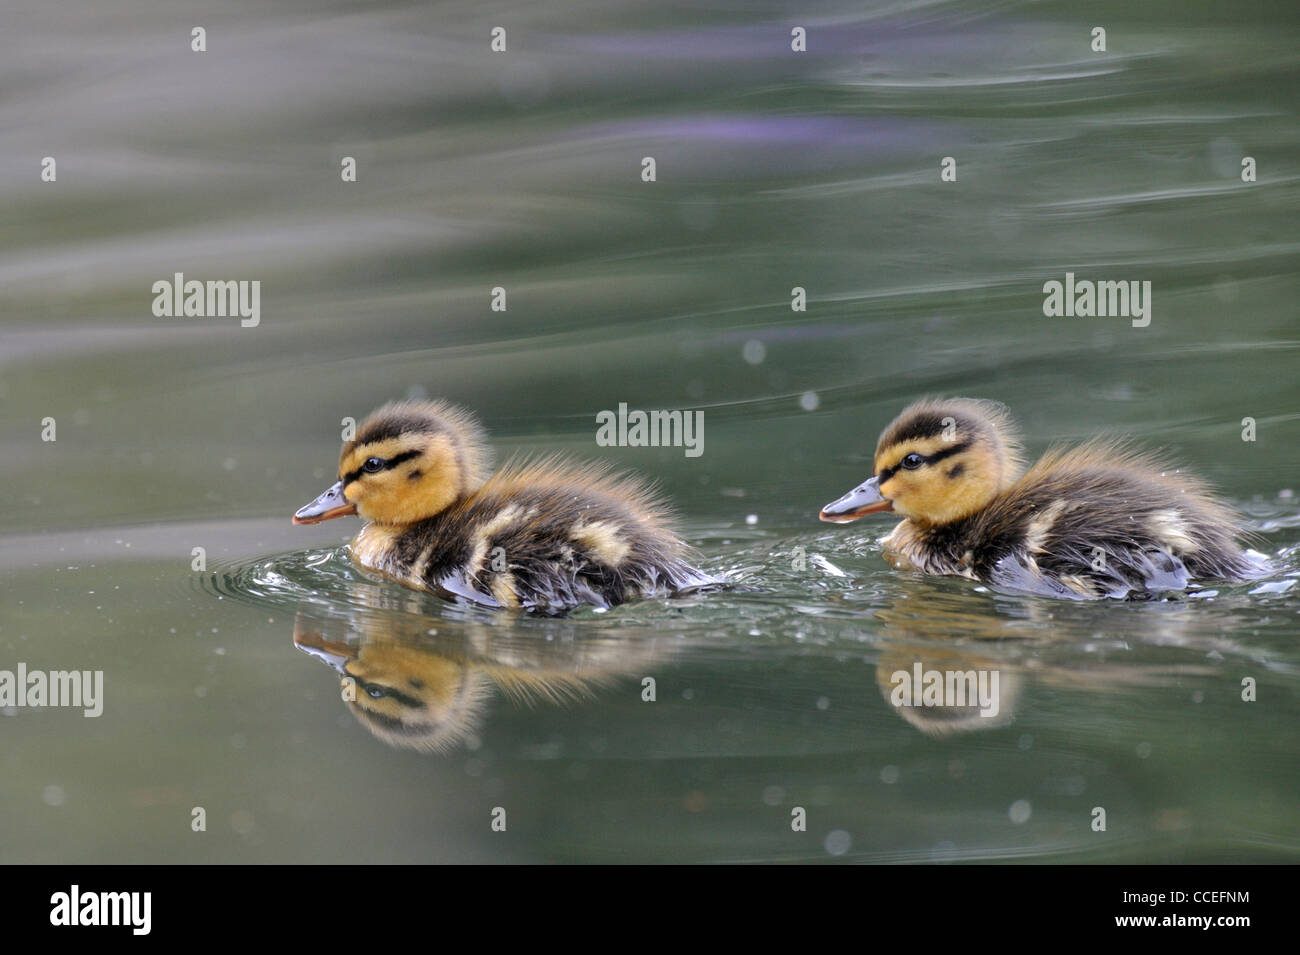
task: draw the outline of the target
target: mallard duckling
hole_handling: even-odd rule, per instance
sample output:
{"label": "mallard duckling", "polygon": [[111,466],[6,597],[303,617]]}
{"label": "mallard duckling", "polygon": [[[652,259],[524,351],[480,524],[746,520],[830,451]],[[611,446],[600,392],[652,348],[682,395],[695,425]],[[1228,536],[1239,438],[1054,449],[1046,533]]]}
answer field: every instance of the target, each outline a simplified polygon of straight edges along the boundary
{"label": "mallard duckling", "polygon": [[451,657],[423,651],[417,644],[383,643],[355,645],[344,640],[329,640],[308,622],[295,621],[294,645],[337,670],[344,687],[343,699],[350,711],[375,737],[393,746],[432,752],[451,750],[475,731],[490,693],[490,685],[484,674]]}
{"label": "mallard duckling", "polygon": [[406,401],[386,404],[370,415],[341,450],[337,483],[293,515],[295,525],[355,514],[369,521],[349,545],[353,560],[362,566],[412,588],[491,607],[559,614],[584,604],[606,609],[635,597],[670,596],[717,582],[688,564],[684,542],[667,527],[667,509],[643,481],[593,465],[568,462],[556,457],[514,463],[489,476],[489,455],[484,430],[470,413],[441,402]]}
{"label": "mallard duckling", "polygon": [[339,633],[339,620],[299,613],[294,622],[293,645],[337,670],[345,706],[372,735],[389,745],[429,752],[447,752],[475,733],[489,711],[489,702],[496,692],[521,706],[568,705],[590,700],[622,679],[649,673],[670,658],[675,644],[652,635],[620,631],[617,639],[591,639],[571,621],[545,620],[545,639],[521,641],[510,637],[518,631],[477,620],[459,621],[448,633],[429,630],[427,618],[398,618],[381,614],[363,614]]}
{"label": "mallard duckling", "polygon": [[1072,598],[1149,597],[1185,588],[1191,580],[1244,579],[1257,572],[1236,540],[1242,533],[1231,510],[1214,497],[1203,482],[1120,440],[1095,440],[1077,447],[1053,449],[1024,474],[1019,437],[1005,407],[989,400],[924,398],[905,409],[881,434],[874,456],[874,477],[821,510],[821,520],[843,524],[877,512],[896,512],[905,518],[883,541],[886,558],[897,568],[977,579],[996,588]]}

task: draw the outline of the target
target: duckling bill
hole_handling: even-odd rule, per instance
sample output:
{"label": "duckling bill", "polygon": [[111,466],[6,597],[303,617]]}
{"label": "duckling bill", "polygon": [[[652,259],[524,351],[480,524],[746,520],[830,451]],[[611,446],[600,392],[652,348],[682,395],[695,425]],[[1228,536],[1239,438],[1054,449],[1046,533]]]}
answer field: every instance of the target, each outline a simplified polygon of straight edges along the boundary
{"label": "duckling bill", "polygon": [[1100,439],[1072,448],[1055,448],[1025,472],[1018,433],[1006,409],[993,401],[960,398],[922,400],[906,408],[881,434],[875,452],[873,477],[820,510],[820,520],[844,524],[872,514],[892,512],[904,518],[883,541],[886,558],[897,568],[976,579],[996,588],[1070,598],[1149,597],[1186,588],[1193,581],[1246,579],[1259,573],[1237,541],[1244,535],[1233,512],[1198,479],[1123,441]]}
{"label": "duckling bill", "polygon": [[442,402],[396,402],[372,412],[341,450],[337,482],[293,515],[294,524],[309,524],[354,514],[368,521],[349,545],[356,563],[411,588],[490,607],[559,614],[581,605],[606,608],[640,597],[671,596],[718,583],[689,564],[686,545],[670,528],[667,508],[642,480],[597,466],[553,458],[513,463],[492,474],[485,432],[470,413]]}

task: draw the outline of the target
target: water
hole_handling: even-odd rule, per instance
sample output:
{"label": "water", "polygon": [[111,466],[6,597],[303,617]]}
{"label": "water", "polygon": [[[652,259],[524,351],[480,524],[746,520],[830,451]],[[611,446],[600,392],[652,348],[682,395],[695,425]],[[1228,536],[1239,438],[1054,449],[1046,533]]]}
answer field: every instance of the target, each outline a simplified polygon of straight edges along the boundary
{"label": "water", "polygon": [[[0,668],[103,669],[105,710],[2,710],[0,862],[425,860],[1294,861],[1300,844],[1297,435],[1297,29],[1293,6],[997,4],[722,4],[348,5],[42,4],[7,1],[1,50],[0,469]],[[995,398],[1011,405],[1035,454],[1054,441],[1119,430],[1172,450],[1240,507],[1278,569],[1264,580],[1150,605],[1057,602],[891,572],[874,541],[890,524],[819,525],[816,510],[867,476],[876,433],[907,401],[931,391]],[[654,475],[675,503],[704,568],[736,579],[732,592],[540,620],[461,609],[366,577],[341,554],[356,521],[291,528],[288,516],[330,482],[342,419],[404,394],[445,396],[480,412],[500,454],[559,449]],[[892,707],[889,678],[914,666],[998,671],[1002,681],[997,717]],[[596,447],[595,413],[619,406],[705,410],[705,451]],[[153,317],[151,284],[174,275],[261,281],[261,320]],[[1042,285],[1078,277],[1153,282],[1152,320],[1044,317]],[[374,679],[420,676],[435,719],[404,735],[344,698],[336,666],[347,660]],[[508,53],[489,54],[488,30],[508,26]],[[808,53],[788,50],[794,24],[808,27]],[[207,27],[208,52],[189,51],[190,26]],[[1107,27],[1108,52],[1088,48],[1093,26]],[[57,182],[39,181],[43,156],[57,158]],[[357,159],[357,182],[340,182],[342,157]],[[656,157],[657,182],[641,182],[642,157]],[[957,182],[939,181],[944,156],[957,160]],[[1242,157],[1257,160],[1257,182],[1241,182]],[[790,310],[793,287],[807,289],[807,311]]]}

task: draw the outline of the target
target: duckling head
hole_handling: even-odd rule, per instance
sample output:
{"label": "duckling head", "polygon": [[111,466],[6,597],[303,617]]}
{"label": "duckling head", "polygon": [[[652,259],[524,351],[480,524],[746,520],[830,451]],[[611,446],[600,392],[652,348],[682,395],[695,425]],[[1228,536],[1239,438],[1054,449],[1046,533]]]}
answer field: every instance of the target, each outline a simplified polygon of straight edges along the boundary
{"label": "duckling head", "polygon": [[442,402],[410,401],[389,403],[372,413],[358,428],[355,438],[343,444],[336,483],[293,515],[294,524],[308,524],[352,514],[383,524],[406,524],[435,516],[461,497],[477,489],[486,478],[490,457],[482,428],[470,413]]}
{"label": "duckling head", "polygon": [[357,720],[375,737],[392,746],[431,752],[447,752],[471,734],[479,723],[490,692],[490,684],[484,673],[462,661],[416,644],[392,643],[365,637],[359,645],[329,640],[301,621],[295,623],[294,645],[337,670],[343,690],[342,697]]}
{"label": "duckling head", "polygon": [[950,399],[922,399],[907,408],[881,433],[874,456],[874,477],[820,510],[820,520],[845,524],[872,513],[893,512],[926,525],[948,524],[977,512],[1014,483],[1023,469],[1019,437],[1004,405],[979,399],[954,398]]}

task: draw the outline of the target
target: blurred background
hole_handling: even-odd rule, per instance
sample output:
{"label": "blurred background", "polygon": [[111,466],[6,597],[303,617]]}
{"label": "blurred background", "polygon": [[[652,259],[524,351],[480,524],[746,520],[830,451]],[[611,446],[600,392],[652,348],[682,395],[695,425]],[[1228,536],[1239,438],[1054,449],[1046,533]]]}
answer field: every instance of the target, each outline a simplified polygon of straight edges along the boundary
{"label": "blurred background", "polygon": [[[0,668],[103,669],[105,713],[0,709],[0,862],[845,860],[1294,861],[1300,843],[1297,531],[1300,31],[1295,3],[825,2],[306,3],[0,2],[0,586]],[[928,392],[995,398],[1011,406],[1035,455],[1053,441],[1119,430],[1170,450],[1225,491],[1279,567],[1269,580],[1163,605],[1065,605],[890,572],[874,541],[890,524],[818,525],[817,509],[869,475],[876,434],[903,405]],[[651,474],[674,501],[705,567],[741,583],[728,595],[545,621],[472,615],[358,575],[339,549],[356,522],[290,528],[288,516],[333,480],[341,421],[397,396],[443,396],[479,412],[501,453],[557,448]],[[436,755],[387,747],[345,703],[317,645],[450,666],[474,692],[475,712],[446,711],[455,743]],[[928,659],[1002,668],[1008,715],[994,726],[934,727],[901,720],[878,686],[896,664]],[[597,447],[595,414],[618,407],[703,409],[705,450]],[[1078,278],[1152,282],[1152,322],[1043,316],[1043,283]],[[154,317],[152,283],[185,277],[261,281],[261,319]],[[1260,682],[1258,702],[1240,701],[1242,677]],[[206,808],[208,832],[191,831],[192,808]],[[1108,809],[1108,831],[1089,828],[1095,806]],[[508,810],[507,832],[489,829],[495,807]]]}

